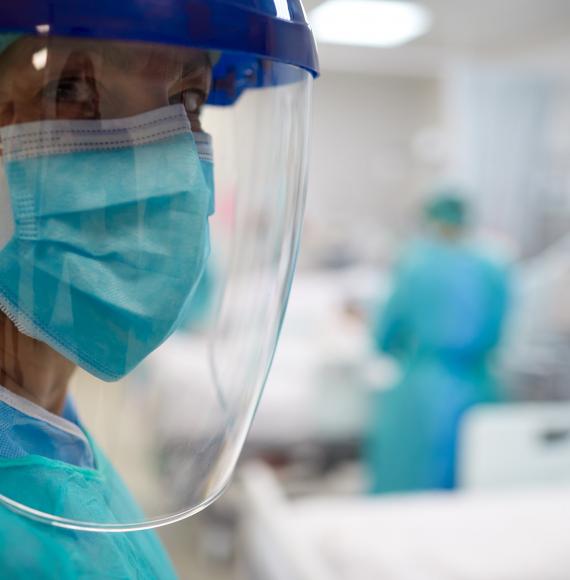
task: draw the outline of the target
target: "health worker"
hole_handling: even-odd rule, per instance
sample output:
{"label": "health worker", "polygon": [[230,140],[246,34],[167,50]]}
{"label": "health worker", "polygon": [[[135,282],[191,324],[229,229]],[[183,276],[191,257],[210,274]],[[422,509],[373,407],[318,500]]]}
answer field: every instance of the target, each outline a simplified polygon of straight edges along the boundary
{"label": "health worker", "polygon": [[469,219],[467,203],[454,191],[444,191],[425,206],[426,236],[411,244],[397,265],[391,294],[387,302],[379,311],[373,327],[374,344],[378,351],[394,357],[400,365],[401,379],[391,389],[375,393],[371,424],[364,452],[373,493],[453,488],[455,484],[458,427],[465,412],[476,404],[497,402],[501,397],[500,388],[493,371],[493,357],[499,342],[509,303],[507,272],[503,268],[474,248],[466,241]]}
{"label": "health worker", "polygon": [[[176,574],[153,529],[195,514],[216,499],[228,484],[265,383],[282,322],[297,255],[306,188],[308,125],[312,79],[319,74],[315,46],[300,0],[144,0],[6,0],[0,4],[0,574],[4,578],[172,578]],[[178,329],[191,306],[213,250],[221,257],[220,290],[203,359],[210,382],[200,395],[189,399],[184,417],[193,424],[195,436],[181,442],[176,481],[186,480],[184,495],[174,493],[153,448],[153,406],[143,402],[168,394],[149,385],[119,413],[120,387],[134,369]],[[222,224],[215,222],[218,203],[229,209]],[[118,452],[124,438],[130,446],[112,462],[108,454]],[[192,392],[193,374],[188,374],[188,392]],[[136,430],[130,416],[138,413]]]}

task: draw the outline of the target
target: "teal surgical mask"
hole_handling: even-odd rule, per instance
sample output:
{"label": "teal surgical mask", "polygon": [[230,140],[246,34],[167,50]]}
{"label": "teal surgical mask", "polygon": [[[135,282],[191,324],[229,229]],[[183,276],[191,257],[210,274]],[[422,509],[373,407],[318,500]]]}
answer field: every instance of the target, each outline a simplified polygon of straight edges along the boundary
{"label": "teal surgical mask", "polygon": [[213,182],[211,174],[211,144],[208,136],[200,132],[194,138],[183,105],[175,105],[125,119],[86,121],[44,121],[7,126],[1,129],[4,171],[13,217],[13,235],[0,252],[0,307],[20,331],[52,346],[56,350],[102,380],[116,380],[127,374],[174,331],[179,314],[191,296],[203,272],[209,251],[208,217],[213,212]]}

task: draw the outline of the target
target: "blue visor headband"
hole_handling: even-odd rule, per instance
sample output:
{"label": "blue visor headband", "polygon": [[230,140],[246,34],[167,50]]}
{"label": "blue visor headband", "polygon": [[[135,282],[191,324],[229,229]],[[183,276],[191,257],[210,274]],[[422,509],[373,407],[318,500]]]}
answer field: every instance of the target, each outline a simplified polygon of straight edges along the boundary
{"label": "blue visor headband", "polygon": [[210,96],[210,104],[226,105],[234,102],[246,88],[271,86],[293,82],[306,76],[303,70],[317,77],[319,70],[315,42],[310,28],[306,20],[300,0],[277,1],[273,0],[156,0],[144,3],[139,0],[83,0],[21,0],[17,3],[0,2],[0,30],[25,34],[43,34],[123,40],[134,40],[188,46],[224,53],[213,70],[213,89]]}

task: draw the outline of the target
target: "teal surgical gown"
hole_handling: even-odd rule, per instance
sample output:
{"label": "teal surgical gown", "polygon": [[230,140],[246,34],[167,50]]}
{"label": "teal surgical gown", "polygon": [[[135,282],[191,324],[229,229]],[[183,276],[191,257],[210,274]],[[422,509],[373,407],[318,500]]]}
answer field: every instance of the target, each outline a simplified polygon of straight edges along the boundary
{"label": "teal surgical gown", "polygon": [[[77,520],[106,523],[140,520],[139,510],[113,467],[76,421],[69,404],[63,417],[55,416],[0,387],[0,493],[41,511],[70,516]],[[0,578],[28,580],[34,578],[61,580],[90,579],[171,579],[176,577],[174,570],[156,535],[150,531],[125,533],[96,533],[67,530],[31,520],[0,504]]]}
{"label": "teal surgical gown", "polygon": [[378,316],[374,328],[374,338],[377,349],[398,358],[401,369],[401,379],[393,388],[375,393],[371,406],[371,421],[364,452],[373,492],[396,492],[451,488],[455,486],[458,426],[465,411],[476,404],[496,402],[501,398],[500,389],[492,373],[492,354],[500,339],[502,327],[508,305],[508,284],[505,270],[467,247],[438,240],[425,240],[414,243],[398,265],[392,295]]}

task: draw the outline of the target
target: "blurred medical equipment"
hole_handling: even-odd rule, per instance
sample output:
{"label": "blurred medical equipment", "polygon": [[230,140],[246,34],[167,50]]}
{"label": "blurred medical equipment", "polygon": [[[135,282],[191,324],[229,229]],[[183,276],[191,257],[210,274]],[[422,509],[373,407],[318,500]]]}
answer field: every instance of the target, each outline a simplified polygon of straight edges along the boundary
{"label": "blurred medical equipment", "polygon": [[567,294],[570,283],[570,236],[566,235],[531,259],[521,262],[516,269],[513,283],[514,295],[514,306],[507,328],[502,358],[512,396],[521,400],[561,400],[570,399],[570,299]]}
{"label": "blurred medical equipment", "polygon": [[244,502],[241,507],[241,520],[240,524],[245,543],[245,550],[240,563],[242,574],[250,580],[333,580],[329,570],[313,547],[299,531],[290,511],[284,491],[278,484],[272,471],[262,463],[251,462],[240,473],[241,490]]}
{"label": "blurred medical equipment", "polygon": [[509,491],[484,491],[457,493],[427,493],[417,496],[354,497],[318,497],[290,500],[273,472],[263,465],[248,466],[241,471],[244,493],[242,534],[246,553],[240,564],[245,577],[252,580],[376,580],[383,578],[398,580],[566,580],[570,559],[567,540],[570,528],[566,514],[570,507],[570,487]]}
{"label": "blurred medical equipment", "polygon": [[570,484],[570,403],[564,402],[548,403],[523,403],[494,406],[480,406],[469,411],[462,422],[459,437],[458,485],[464,489],[508,488]]}

